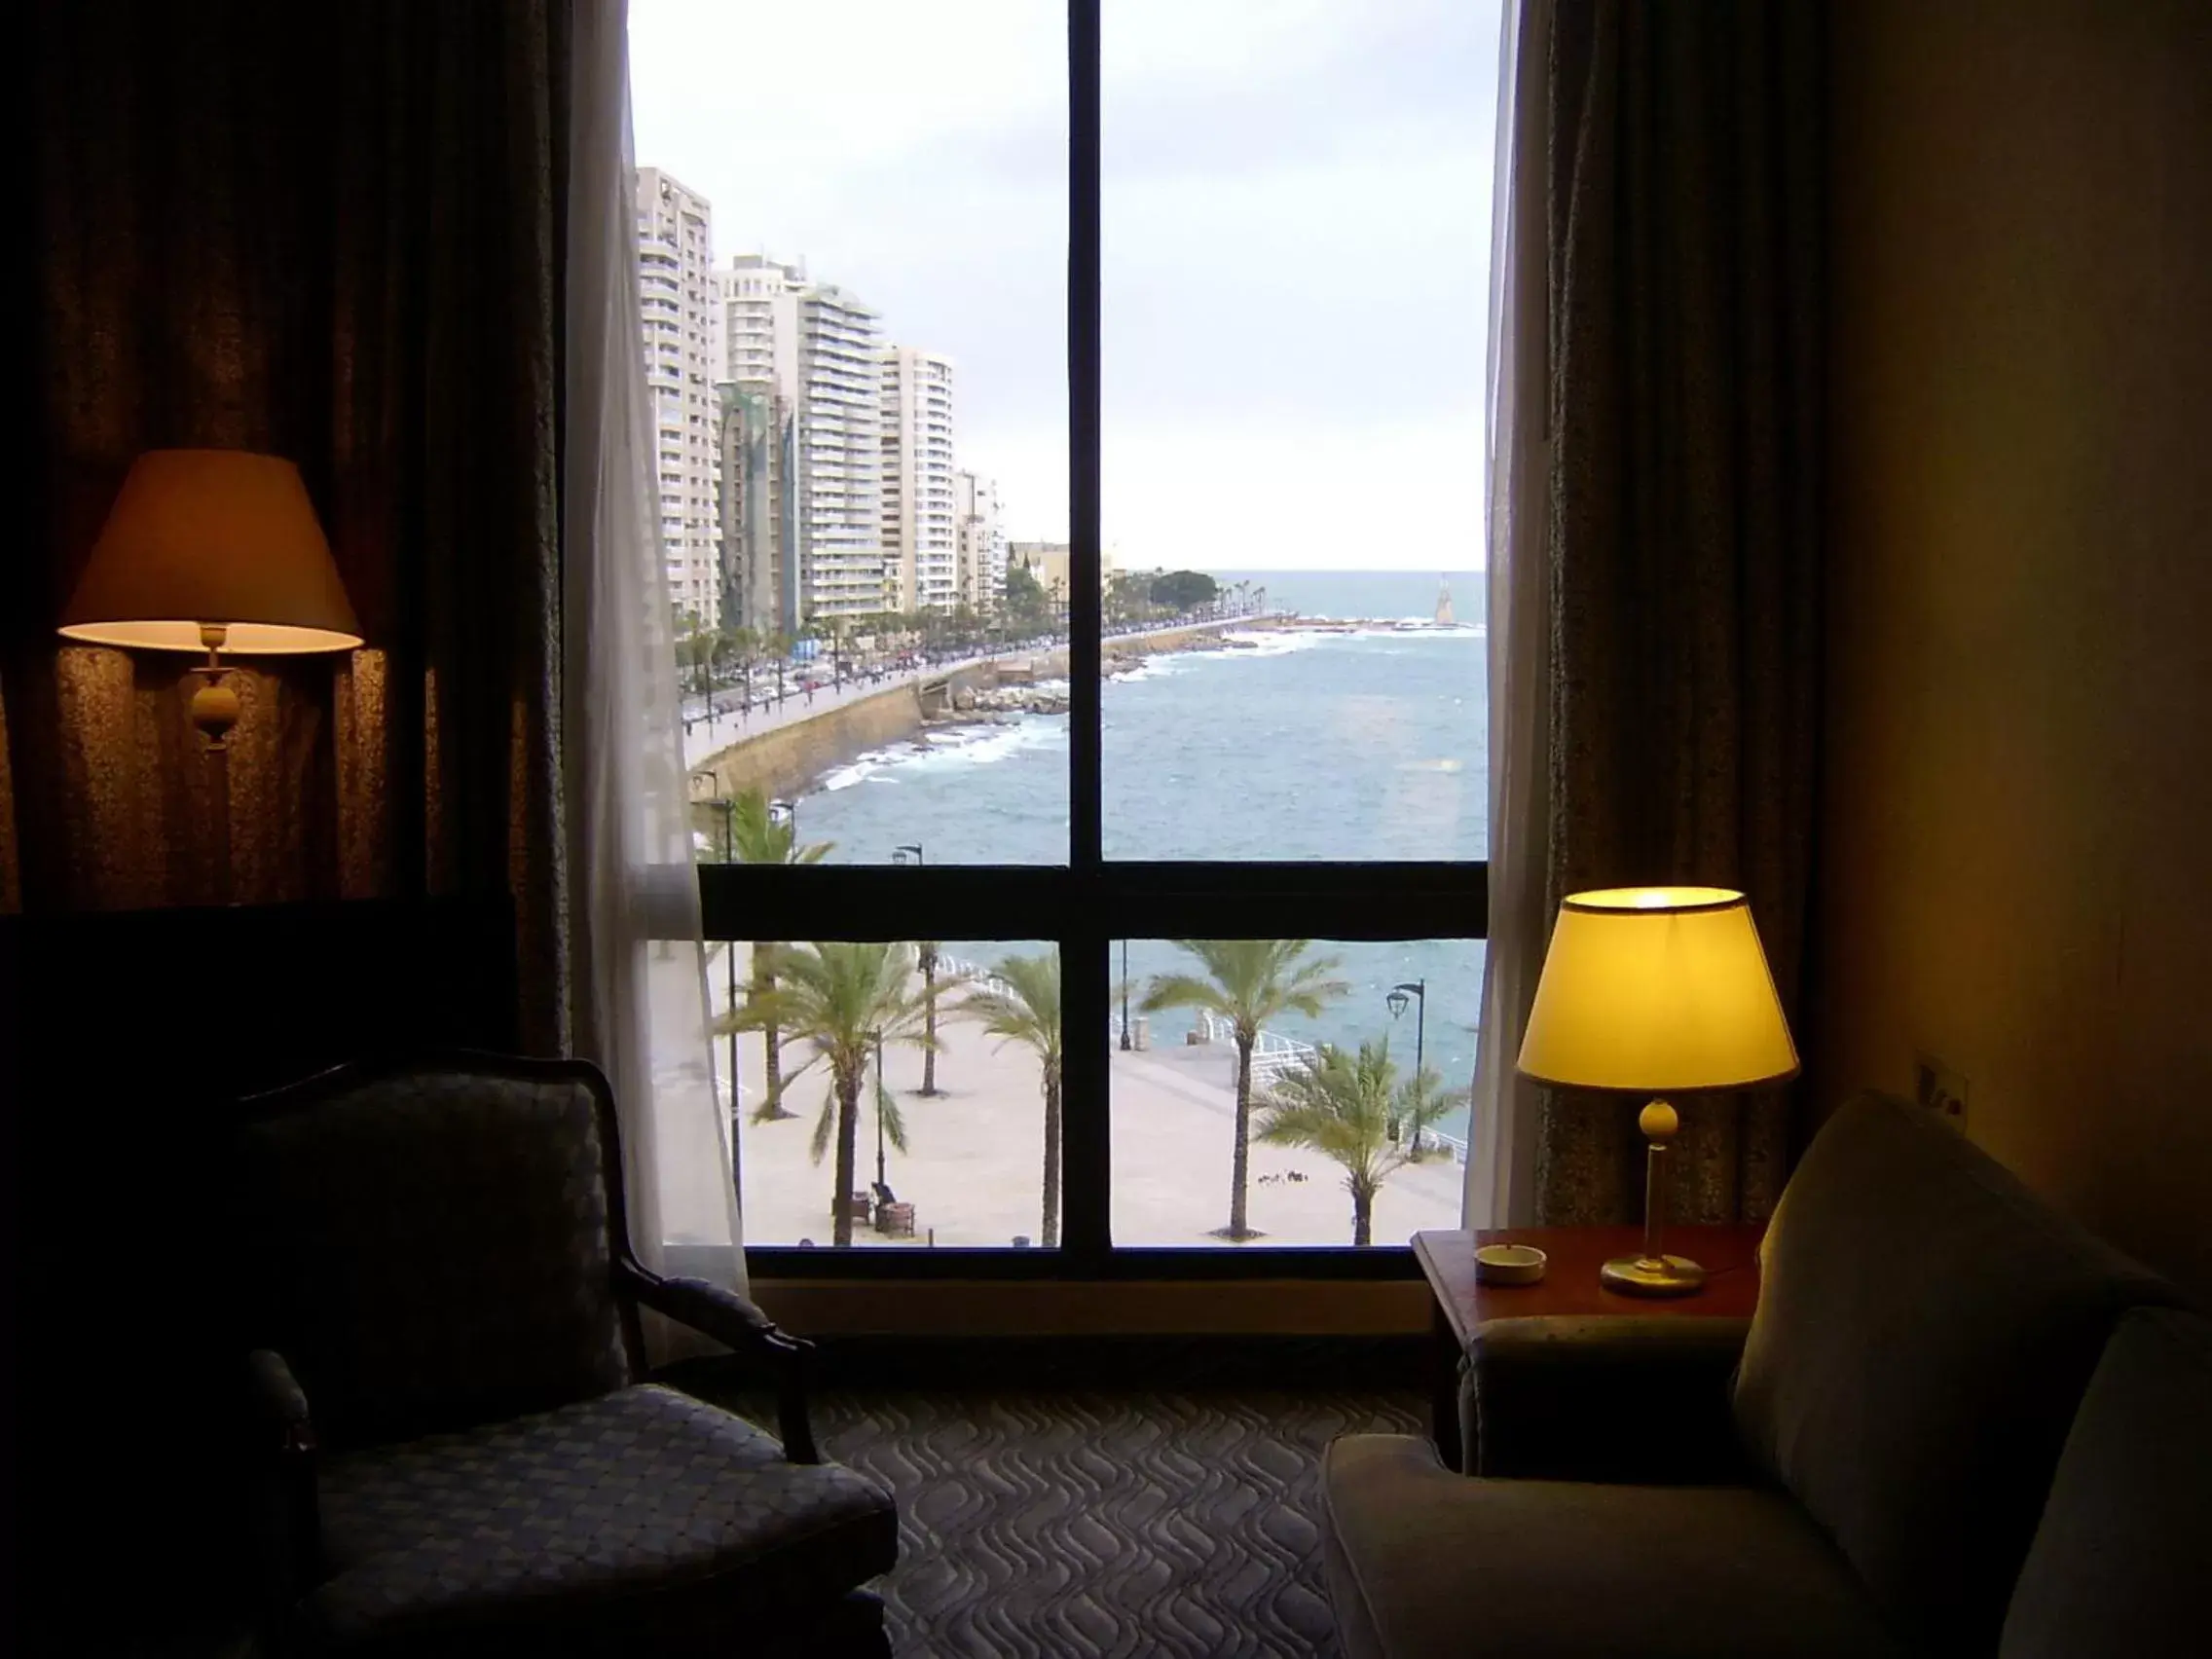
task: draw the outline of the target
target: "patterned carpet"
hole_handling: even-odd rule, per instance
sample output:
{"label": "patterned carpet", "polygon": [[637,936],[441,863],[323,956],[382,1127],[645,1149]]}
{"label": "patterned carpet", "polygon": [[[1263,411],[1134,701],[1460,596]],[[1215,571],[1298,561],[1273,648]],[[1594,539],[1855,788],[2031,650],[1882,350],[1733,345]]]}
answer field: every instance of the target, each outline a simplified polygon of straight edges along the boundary
{"label": "patterned carpet", "polygon": [[1209,1382],[1169,1390],[1113,1387],[822,1389],[813,1405],[826,1454],[882,1479],[898,1495],[902,1526],[902,1564],[883,1584],[896,1652],[911,1659],[1089,1659],[1093,1656],[1317,1656],[1338,1654],[1321,1570],[1317,1473],[1320,1451],[1338,1434],[1370,1430],[1419,1432],[1420,1395],[1390,1378],[1363,1386],[1331,1380],[1275,1389]]}
{"label": "patterned carpet", "polygon": [[1417,1430],[1418,1398],[1356,1394],[1036,1394],[825,1395],[818,1407],[828,1454],[885,1482],[898,1495],[902,1521],[902,1565],[884,1586],[897,1653],[915,1656],[1271,1656],[1335,1655],[1337,1650],[1322,1579],[1316,1484],[1319,1454],[1334,1435],[1369,1429]]}

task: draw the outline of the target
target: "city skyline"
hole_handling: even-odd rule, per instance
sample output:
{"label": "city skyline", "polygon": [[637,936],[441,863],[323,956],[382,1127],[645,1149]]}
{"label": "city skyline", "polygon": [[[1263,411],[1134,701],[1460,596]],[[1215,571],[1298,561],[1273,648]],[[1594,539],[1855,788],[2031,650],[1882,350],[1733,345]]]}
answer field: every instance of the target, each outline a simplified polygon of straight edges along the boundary
{"label": "city skyline", "polygon": [[[1210,569],[1465,569],[1482,558],[1480,520],[1453,503],[1480,492],[1497,8],[1487,0],[1377,0],[1363,7],[1297,0],[1260,10],[1194,0],[1117,0],[1105,26],[1105,540],[1128,566]],[[800,72],[822,58],[820,23],[792,9],[637,0],[630,15],[637,147],[716,202],[719,248],[799,254],[895,319],[895,335],[952,357],[961,371],[961,461],[998,479],[1008,536],[1066,540],[1066,97],[1064,15],[1033,0],[969,0],[929,9],[859,0],[840,15],[835,77]]]}

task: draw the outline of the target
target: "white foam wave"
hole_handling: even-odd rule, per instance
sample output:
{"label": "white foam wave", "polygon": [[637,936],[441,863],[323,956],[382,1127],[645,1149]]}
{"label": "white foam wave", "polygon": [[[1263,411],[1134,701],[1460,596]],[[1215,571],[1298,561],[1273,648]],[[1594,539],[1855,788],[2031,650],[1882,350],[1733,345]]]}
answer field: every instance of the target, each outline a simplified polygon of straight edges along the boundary
{"label": "white foam wave", "polygon": [[826,775],[817,787],[820,792],[838,792],[866,782],[897,783],[903,775],[927,774],[996,762],[1020,752],[1050,745],[1059,739],[1060,723],[1050,717],[1035,717],[1003,723],[982,723],[933,729],[909,743],[867,752]]}
{"label": "white foam wave", "polygon": [[1159,655],[1146,658],[1136,667],[1114,677],[1118,682],[1130,682],[1170,677],[1176,670],[1175,666],[1180,659],[1177,655]]}

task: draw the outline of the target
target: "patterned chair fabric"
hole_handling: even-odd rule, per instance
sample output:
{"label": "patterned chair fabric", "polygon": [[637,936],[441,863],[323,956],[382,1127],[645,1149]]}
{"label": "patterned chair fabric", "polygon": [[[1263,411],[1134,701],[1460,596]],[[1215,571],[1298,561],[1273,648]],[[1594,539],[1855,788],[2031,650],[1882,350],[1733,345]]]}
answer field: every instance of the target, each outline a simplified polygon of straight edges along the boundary
{"label": "patterned chair fabric", "polygon": [[324,1554],[336,1573],[308,1599],[308,1612],[325,1639],[343,1643],[468,1626],[484,1619],[590,1620],[614,1599],[674,1585],[716,1596],[740,1626],[770,1610],[830,1603],[860,1579],[890,1569],[897,1553],[896,1518],[875,1483],[842,1467],[792,1465],[772,1439],[728,1414],[666,1387],[646,1384],[515,1420],[331,1459],[321,1481]]}
{"label": "patterned chair fabric", "polygon": [[[583,1063],[474,1057],[374,1073],[341,1071],[250,1103],[239,1152],[253,1356],[247,1370],[266,1450],[268,1636],[276,1648],[419,1656],[523,1650],[536,1654],[884,1653],[879,1603],[857,1588],[895,1564],[898,1523],[890,1494],[857,1472],[818,1462],[803,1402],[807,1348],[740,1296],[701,1281],[660,1278],[635,1261],[623,1225],[616,1122],[604,1078]],[[783,1443],[720,1409],[641,1379],[638,1303],[715,1337],[775,1377]]]}
{"label": "patterned chair fabric", "polygon": [[408,1071],[365,1081],[305,1110],[271,1116],[248,1128],[243,1153],[250,1269],[264,1293],[262,1341],[283,1353],[312,1401],[325,1446],[354,1446],[446,1429],[603,1394],[633,1382],[633,1364],[614,1289],[603,1144],[594,1093],[583,1079]]}

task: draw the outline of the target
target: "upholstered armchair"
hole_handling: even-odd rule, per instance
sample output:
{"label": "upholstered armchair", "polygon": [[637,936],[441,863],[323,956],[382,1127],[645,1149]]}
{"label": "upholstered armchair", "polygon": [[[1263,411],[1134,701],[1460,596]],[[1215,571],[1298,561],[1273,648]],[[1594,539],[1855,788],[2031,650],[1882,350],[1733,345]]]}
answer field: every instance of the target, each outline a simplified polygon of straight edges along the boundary
{"label": "upholstered armchair", "polygon": [[[589,1064],[469,1057],[369,1071],[344,1068],[249,1103],[237,1161],[261,1548],[271,1638],[291,1652],[612,1654],[886,1653],[879,1603],[860,1587],[894,1565],[898,1538],[892,1498],[863,1475],[819,1459],[803,1395],[810,1346],[782,1332],[745,1298],[703,1280],[657,1276],[637,1262],[626,1232],[617,1125],[607,1081]],[[642,1308],[706,1334],[767,1373],[779,1404],[780,1439],[683,1392],[643,1381]]]}

